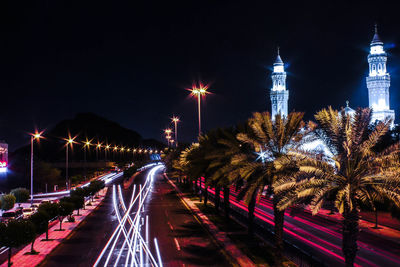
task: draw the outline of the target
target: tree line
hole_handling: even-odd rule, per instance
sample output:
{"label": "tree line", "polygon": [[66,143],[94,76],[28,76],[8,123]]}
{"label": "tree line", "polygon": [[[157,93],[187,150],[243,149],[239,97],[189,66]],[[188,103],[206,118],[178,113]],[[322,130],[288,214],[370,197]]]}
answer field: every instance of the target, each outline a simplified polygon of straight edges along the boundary
{"label": "tree line", "polygon": [[[31,243],[31,254],[37,254],[40,253],[34,250],[34,243],[41,234],[46,233],[46,238],[41,241],[50,241],[49,236],[49,223],[54,220],[59,220],[59,229],[56,231],[65,231],[62,228],[62,222],[67,216],[69,222],[74,222],[73,211],[78,211],[74,216],[79,216],[79,210],[85,208],[85,198],[91,198],[91,201],[105,185],[104,181],[97,180],[91,182],[87,187],[81,188],[77,188],[71,191],[69,197],[64,197],[57,203],[48,201],[40,204],[36,212],[32,214],[29,218],[12,220],[5,223],[3,222],[0,223],[0,246],[4,246],[9,248],[8,255],[8,266],[11,266],[11,262],[12,248],[16,248]],[[16,196],[24,195],[20,202],[28,201],[29,193],[26,189],[17,189],[8,194],[9,198],[14,198],[14,203],[17,198],[14,196],[15,192],[19,192]],[[28,192],[28,197],[25,196],[24,190]],[[91,205],[90,201],[87,205]],[[11,209],[14,205],[12,203]]]}
{"label": "tree line", "polygon": [[[375,210],[380,202],[398,209],[400,205],[400,165],[399,161],[400,145],[390,132],[391,121],[387,120],[371,123],[372,110],[359,108],[353,116],[329,107],[315,114],[315,122],[303,122],[303,112],[292,112],[286,116],[276,115],[273,119],[268,112],[254,114],[246,123],[232,127],[215,129],[199,137],[199,141],[183,150],[171,150],[165,156],[164,160],[171,174],[180,182],[198,191],[201,177],[205,180],[205,189],[201,192],[207,205],[209,187],[215,188],[215,207],[218,212],[220,208],[220,192],[223,191],[225,216],[229,218],[229,198],[232,185],[238,190],[238,198],[244,200],[248,207],[248,230],[251,235],[253,231],[254,212],[257,198],[262,193],[272,197],[274,220],[275,253],[278,266],[282,262],[283,244],[284,215],[286,210],[309,206],[314,216],[323,207],[330,203],[342,216],[342,248],[346,266],[353,266],[358,248],[357,243],[359,228],[360,210],[365,209]],[[320,141],[324,146],[313,150],[307,149],[307,144]]]}

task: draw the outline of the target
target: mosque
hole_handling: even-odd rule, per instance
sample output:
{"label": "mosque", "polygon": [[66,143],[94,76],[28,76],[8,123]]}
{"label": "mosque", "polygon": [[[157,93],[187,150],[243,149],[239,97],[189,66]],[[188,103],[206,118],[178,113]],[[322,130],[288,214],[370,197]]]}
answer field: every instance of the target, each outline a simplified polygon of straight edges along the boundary
{"label": "mosque", "polygon": [[[389,95],[390,79],[390,75],[387,71],[386,65],[387,61],[387,54],[384,50],[383,43],[380,38],[377,31],[377,26],[375,26],[375,32],[372,40],[370,44],[370,51],[368,56],[369,70],[369,74],[366,78],[366,83],[368,90],[369,106],[372,110],[372,122],[384,120],[386,117],[392,119],[392,127],[394,126],[395,114],[394,110],[390,109]],[[272,80],[272,87],[270,91],[270,97],[272,108],[272,117],[274,118],[276,114],[287,115],[288,113],[288,107],[289,91],[286,87],[286,74],[284,66],[284,62],[281,59],[278,48],[278,54],[273,65],[273,71],[271,76]],[[347,101],[345,112],[351,114],[355,112],[354,110],[350,108]]]}

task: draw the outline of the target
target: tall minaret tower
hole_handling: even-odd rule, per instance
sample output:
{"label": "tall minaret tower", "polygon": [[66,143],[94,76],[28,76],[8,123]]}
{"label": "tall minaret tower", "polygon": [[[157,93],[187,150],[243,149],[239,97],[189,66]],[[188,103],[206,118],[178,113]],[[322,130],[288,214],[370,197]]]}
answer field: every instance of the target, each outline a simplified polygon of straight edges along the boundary
{"label": "tall minaret tower", "polygon": [[377,32],[377,27],[375,24],[375,33],[372,41],[370,45],[370,52],[368,56],[369,70],[369,75],[366,79],[368,91],[369,99],[369,107],[373,110],[372,115],[372,122],[375,122],[377,120],[381,121],[388,117],[392,119],[392,127],[394,124],[395,115],[394,110],[390,110],[389,95],[390,80],[390,76],[386,69],[387,55],[383,47],[383,43],[380,39]]}
{"label": "tall minaret tower", "polygon": [[274,119],[276,114],[280,113],[283,117],[288,115],[288,102],[289,92],[286,88],[286,73],[284,69],[284,64],[280,56],[278,47],[278,53],[275,61],[273,65],[273,72],[271,76],[272,80],[272,88],[270,92],[270,96],[272,107],[272,118]]}

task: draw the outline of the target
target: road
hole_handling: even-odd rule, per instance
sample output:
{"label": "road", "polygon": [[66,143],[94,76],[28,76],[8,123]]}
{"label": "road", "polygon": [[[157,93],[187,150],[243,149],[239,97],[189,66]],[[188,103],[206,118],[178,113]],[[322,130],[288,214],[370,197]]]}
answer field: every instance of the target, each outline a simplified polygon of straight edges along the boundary
{"label": "road", "polygon": [[[344,264],[344,259],[341,249],[342,241],[340,224],[317,216],[312,216],[307,213],[300,213],[293,217],[287,212],[285,215],[285,228],[284,239],[307,252],[317,258],[328,266],[339,266]],[[400,266],[400,245],[396,243],[365,232],[360,232],[358,241],[359,249],[356,260],[356,266],[383,266],[387,267],[396,266]],[[273,231],[273,212],[271,200],[262,197],[255,209],[256,223],[268,231]],[[243,219],[247,214],[247,208],[243,202],[236,199],[237,194],[232,186],[230,202],[230,206],[238,213],[244,215],[240,218],[243,222],[247,221]],[[210,194],[215,194],[214,190],[209,189]],[[224,198],[221,191],[221,198]]]}
{"label": "road", "polygon": [[[144,211],[143,216],[149,215],[150,240],[157,238],[164,267],[165,266],[231,266],[207,232],[190,212],[182,203],[171,186],[164,179],[159,171],[155,177],[153,186],[144,205]],[[87,218],[85,222],[80,225],[73,234],[54,251],[49,256],[41,266],[92,266],[108,241],[118,222],[115,211],[113,207],[112,190],[108,190],[107,195],[102,205]],[[145,181],[148,170],[137,175],[131,187],[123,191],[123,198],[127,204],[131,198],[132,187],[136,184],[136,188]],[[124,266],[124,255],[122,255],[121,260],[118,266]],[[150,244],[150,249],[154,251],[154,245]],[[120,251],[116,250],[112,252],[115,255]]]}
{"label": "road", "polygon": [[157,237],[159,242],[164,266],[231,266],[219,248],[214,244],[210,235],[202,226],[192,214],[188,208],[181,202],[174,189],[160,173],[156,177],[156,185],[152,194],[145,212],[150,215],[150,232],[152,237]]}
{"label": "road", "polygon": [[[52,266],[56,267],[61,266],[92,266],[98,255],[103,248],[110,236],[117,223],[112,203],[111,190],[108,190],[107,194],[99,208],[91,213],[75,230],[72,235],[52,252],[40,266]],[[120,182],[120,178],[109,185]]]}

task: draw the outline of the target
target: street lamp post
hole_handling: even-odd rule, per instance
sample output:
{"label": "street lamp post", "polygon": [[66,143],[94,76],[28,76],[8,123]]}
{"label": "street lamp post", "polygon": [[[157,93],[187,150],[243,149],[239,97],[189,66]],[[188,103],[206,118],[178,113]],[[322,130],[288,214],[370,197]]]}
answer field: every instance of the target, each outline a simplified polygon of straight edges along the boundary
{"label": "street lamp post", "polygon": [[96,161],[99,161],[99,150],[101,150],[101,145],[99,142],[96,147]]}
{"label": "street lamp post", "polygon": [[178,134],[177,127],[177,123],[180,122],[179,117],[173,116],[172,119],[173,124],[174,122],[175,130],[175,146],[178,147]]}
{"label": "street lamp post", "polygon": [[41,133],[36,132],[36,133],[31,135],[31,155],[30,170],[31,178],[30,176],[31,182],[31,193],[30,195],[31,205],[33,205],[33,148],[34,140],[36,139],[40,139],[41,135]]}
{"label": "street lamp post", "polygon": [[105,161],[107,161],[107,151],[110,147],[110,145],[106,145],[105,148]]}
{"label": "street lamp post", "polygon": [[67,139],[66,150],[66,186],[68,191],[70,187],[69,176],[68,174],[69,170],[69,146],[70,144],[72,149],[72,145],[74,142],[74,138],[69,137],[71,138]]}
{"label": "street lamp post", "polygon": [[168,145],[168,147],[170,147],[170,143],[171,139],[170,141],[171,137],[172,136],[168,135],[166,137]]}
{"label": "street lamp post", "polygon": [[166,137],[168,144],[168,148],[170,145],[170,141],[171,137],[170,135],[172,132],[173,131],[169,128],[165,129],[164,130],[165,135],[166,133]]}
{"label": "street lamp post", "polygon": [[199,137],[201,133],[201,97],[206,95],[208,93],[207,90],[209,87],[208,85],[204,85],[201,83],[200,83],[198,88],[194,86],[190,89],[189,90],[193,96],[197,97],[198,111],[198,119]]}
{"label": "street lamp post", "polygon": [[86,152],[88,148],[89,150],[89,146],[91,145],[91,142],[87,140],[86,141],[84,144],[84,179],[86,182],[87,174],[87,157]]}

